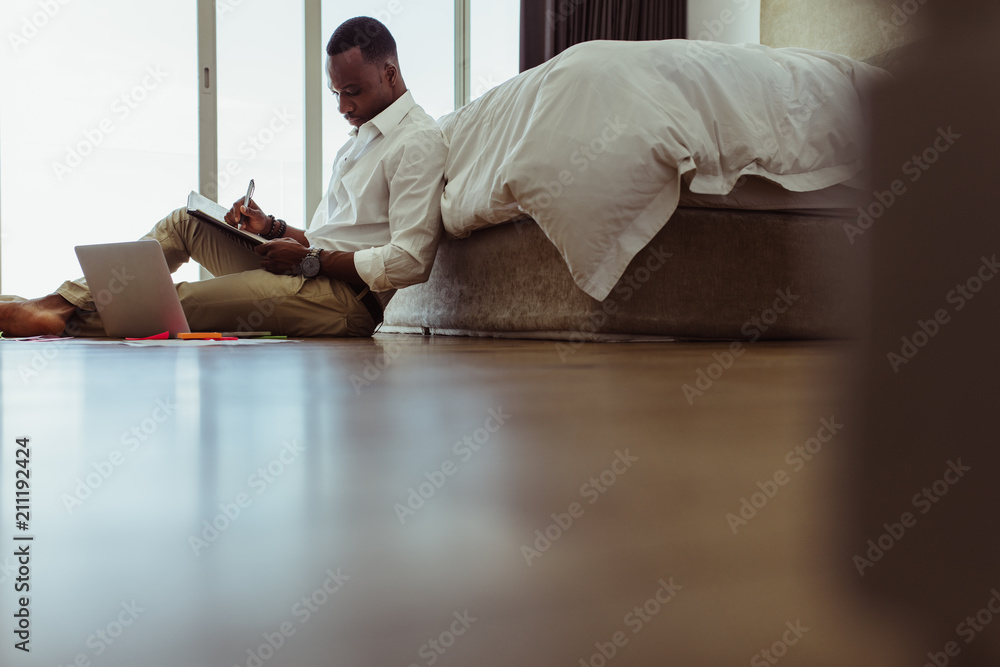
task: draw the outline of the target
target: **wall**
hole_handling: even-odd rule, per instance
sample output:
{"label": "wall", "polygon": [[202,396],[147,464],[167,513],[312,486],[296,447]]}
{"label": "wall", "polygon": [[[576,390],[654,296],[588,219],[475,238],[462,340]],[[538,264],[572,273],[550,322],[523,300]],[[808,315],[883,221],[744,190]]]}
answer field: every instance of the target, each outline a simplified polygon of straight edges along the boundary
{"label": "wall", "polygon": [[760,43],[761,0],[688,0],[688,38],[715,41],[734,44],[743,43]]}
{"label": "wall", "polygon": [[761,43],[774,47],[794,46],[835,52],[859,59],[866,59],[912,41],[920,32],[919,25],[924,18],[923,5],[927,0],[821,0],[761,0]]}

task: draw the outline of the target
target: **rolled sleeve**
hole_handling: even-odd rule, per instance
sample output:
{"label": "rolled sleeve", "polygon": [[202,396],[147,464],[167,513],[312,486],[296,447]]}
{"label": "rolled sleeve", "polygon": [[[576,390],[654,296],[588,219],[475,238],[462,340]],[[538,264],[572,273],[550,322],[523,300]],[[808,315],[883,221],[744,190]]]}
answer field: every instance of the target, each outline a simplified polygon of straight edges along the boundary
{"label": "rolled sleeve", "polygon": [[373,292],[387,291],[394,288],[388,279],[382,253],[379,248],[371,248],[366,250],[362,250],[354,252],[354,262],[356,270],[361,278]]}

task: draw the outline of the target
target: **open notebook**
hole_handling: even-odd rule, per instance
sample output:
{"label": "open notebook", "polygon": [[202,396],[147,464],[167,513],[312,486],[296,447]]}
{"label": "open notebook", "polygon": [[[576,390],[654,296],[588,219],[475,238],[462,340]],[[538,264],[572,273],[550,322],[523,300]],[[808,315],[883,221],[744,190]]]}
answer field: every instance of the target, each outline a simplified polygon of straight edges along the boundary
{"label": "open notebook", "polygon": [[224,221],[224,217],[229,210],[225,207],[216,203],[196,192],[192,191],[189,195],[187,205],[188,213],[202,221],[212,225],[235,240],[251,249],[268,241],[261,236],[235,228]]}

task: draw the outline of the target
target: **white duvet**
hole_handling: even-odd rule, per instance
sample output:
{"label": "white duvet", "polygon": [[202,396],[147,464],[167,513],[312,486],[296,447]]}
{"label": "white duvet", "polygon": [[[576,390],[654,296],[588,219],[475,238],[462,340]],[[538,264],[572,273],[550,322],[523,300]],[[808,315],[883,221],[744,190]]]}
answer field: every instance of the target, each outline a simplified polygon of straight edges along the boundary
{"label": "white duvet", "polygon": [[810,191],[852,181],[861,171],[865,136],[860,93],[885,72],[832,53],[682,40],[653,42],[588,42],[571,48],[542,65],[521,74],[439,121],[450,145],[441,213],[447,234],[463,238],[476,229],[530,214],[561,253],[577,285],[595,299],[604,300],[633,258],[664,225],[677,207],[682,177],[695,193],[727,195],[742,175],[759,175],[793,191]]}

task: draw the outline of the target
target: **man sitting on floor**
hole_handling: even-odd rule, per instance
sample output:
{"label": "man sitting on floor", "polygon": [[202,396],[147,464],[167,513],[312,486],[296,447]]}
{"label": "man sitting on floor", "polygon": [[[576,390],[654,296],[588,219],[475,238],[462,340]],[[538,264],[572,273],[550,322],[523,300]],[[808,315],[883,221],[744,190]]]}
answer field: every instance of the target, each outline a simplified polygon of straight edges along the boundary
{"label": "man sitting on floor", "polygon": [[[193,257],[216,278],[175,285],[189,325],[195,331],[234,330],[254,312],[259,328],[290,336],[370,336],[381,322],[384,308],[396,289],[427,280],[441,233],[440,206],[446,150],[444,138],[435,121],[415,103],[400,74],[395,40],[386,27],[375,19],[359,16],[340,25],[327,44],[329,84],[343,115],[355,129],[337,155],[328,189],[305,232],[264,213],[254,202],[244,208],[242,197],[226,215],[226,222],[271,239],[252,251],[179,209],[159,222],[145,237],[159,241],[171,272]],[[65,282],[55,293],[42,298],[0,302],[0,330],[7,336],[49,335],[106,336],[88,286],[82,279]]]}

